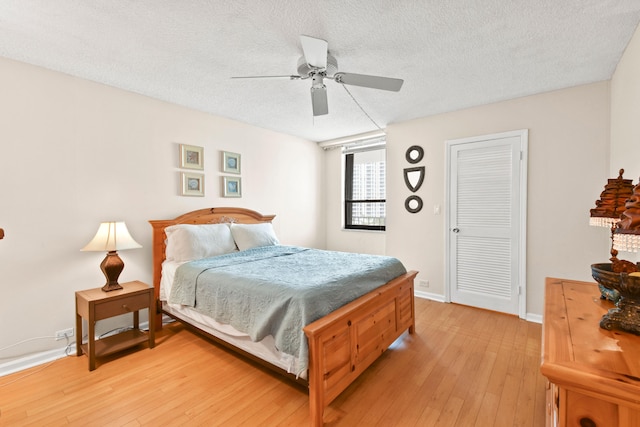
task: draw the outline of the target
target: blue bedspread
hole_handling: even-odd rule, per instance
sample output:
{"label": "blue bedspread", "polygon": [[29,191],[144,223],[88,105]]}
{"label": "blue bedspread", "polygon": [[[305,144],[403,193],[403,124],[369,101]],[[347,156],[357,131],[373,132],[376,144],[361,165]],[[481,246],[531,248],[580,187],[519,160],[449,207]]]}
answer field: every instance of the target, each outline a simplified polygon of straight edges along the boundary
{"label": "blue bedspread", "polygon": [[298,365],[295,369],[296,376],[308,369],[308,343],[301,328],[406,272],[404,266],[396,259],[391,257],[338,252],[279,245],[262,247],[187,263],[177,269],[170,296],[169,302],[190,306],[222,323],[229,324],[238,330],[248,334],[252,340],[258,341],[269,335],[273,335],[277,347],[280,351],[298,358]]}

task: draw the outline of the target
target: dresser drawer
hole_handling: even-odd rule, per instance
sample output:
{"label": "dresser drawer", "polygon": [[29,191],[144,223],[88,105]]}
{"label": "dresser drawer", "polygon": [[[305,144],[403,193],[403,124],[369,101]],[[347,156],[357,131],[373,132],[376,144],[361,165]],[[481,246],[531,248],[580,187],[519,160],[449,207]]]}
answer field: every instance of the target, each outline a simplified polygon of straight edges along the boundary
{"label": "dresser drawer", "polygon": [[99,320],[119,315],[137,311],[138,310],[149,307],[150,301],[149,292],[133,295],[132,295],[121,298],[115,298],[103,301],[95,305],[95,320]]}

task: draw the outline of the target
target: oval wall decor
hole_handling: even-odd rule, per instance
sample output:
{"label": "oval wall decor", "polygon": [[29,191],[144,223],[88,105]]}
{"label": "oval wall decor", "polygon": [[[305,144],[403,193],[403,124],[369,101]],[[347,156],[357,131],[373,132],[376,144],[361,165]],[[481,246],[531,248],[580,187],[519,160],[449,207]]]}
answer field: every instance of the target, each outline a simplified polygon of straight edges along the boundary
{"label": "oval wall decor", "polygon": [[412,164],[415,164],[419,162],[423,159],[424,155],[424,151],[422,147],[415,145],[408,148],[405,156],[407,161]]}
{"label": "oval wall decor", "polygon": [[411,213],[415,213],[419,212],[422,208],[423,206],[423,202],[421,198],[415,195],[413,195],[408,197],[405,201],[405,207],[407,211]]}

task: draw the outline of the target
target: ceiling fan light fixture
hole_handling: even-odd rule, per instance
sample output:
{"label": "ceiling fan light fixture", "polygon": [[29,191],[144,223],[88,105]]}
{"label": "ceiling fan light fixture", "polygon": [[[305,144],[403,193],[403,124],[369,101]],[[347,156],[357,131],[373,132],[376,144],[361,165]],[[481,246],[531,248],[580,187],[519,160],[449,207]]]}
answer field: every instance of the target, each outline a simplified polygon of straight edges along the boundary
{"label": "ceiling fan light fixture", "polygon": [[312,73],[311,77],[312,81],[312,88],[324,88],[326,87],[323,82],[325,76],[323,72],[314,72],[316,73]]}
{"label": "ceiling fan light fixture", "polygon": [[324,71],[327,76],[332,76],[338,72],[338,67],[337,60],[331,55],[327,53],[327,64],[325,69],[314,67],[308,64],[304,56],[300,57],[298,61],[297,68],[298,74],[301,76],[310,76],[313,72]]}

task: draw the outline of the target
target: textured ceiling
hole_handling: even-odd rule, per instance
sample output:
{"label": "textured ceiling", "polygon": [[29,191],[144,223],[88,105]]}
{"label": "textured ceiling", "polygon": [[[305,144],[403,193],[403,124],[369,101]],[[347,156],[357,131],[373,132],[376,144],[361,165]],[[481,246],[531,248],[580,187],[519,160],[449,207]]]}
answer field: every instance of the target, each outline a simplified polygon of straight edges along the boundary
{"label": "textured ceiling", "polygon": [[[0,55],[218,115],[315,141],[320,141],[370,131],[387,124],[512,98],[609,79],[640,20],[640,0],[628,0],[234,0],[0,0]],[[349,91],[371,118],[367,117],[341,85],[327,79],[329,115],[312,118],[309,81],[281,79],[230,79],[234,76],[297,74],[296,66],[301,53],[299,34],[326,39],[340,71],[405,79],[400,93],[350,86]]]}

